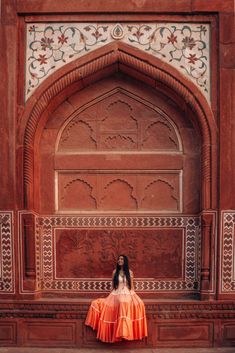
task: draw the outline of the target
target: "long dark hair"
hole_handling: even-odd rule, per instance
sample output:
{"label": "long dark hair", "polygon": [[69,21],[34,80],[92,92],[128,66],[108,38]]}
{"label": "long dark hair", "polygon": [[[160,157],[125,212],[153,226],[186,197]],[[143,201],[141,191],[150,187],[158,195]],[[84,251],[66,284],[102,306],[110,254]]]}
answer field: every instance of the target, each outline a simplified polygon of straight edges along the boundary
{"label": "long dark hair", "polygon": [[[123,269],[123,271],[126,277],[127,283],[130,290],[131,288],[131,281],[128,262],[128,257],[124,255],[120,255],[119,254],[118,259],[122,256],[124,260]],[[121,266],[120,266],[117,261],[116,270],[116,271],[113,278],[113,285],[114,289],[116,289],[118,288],[119,280],[119,273],[121,269]]]}

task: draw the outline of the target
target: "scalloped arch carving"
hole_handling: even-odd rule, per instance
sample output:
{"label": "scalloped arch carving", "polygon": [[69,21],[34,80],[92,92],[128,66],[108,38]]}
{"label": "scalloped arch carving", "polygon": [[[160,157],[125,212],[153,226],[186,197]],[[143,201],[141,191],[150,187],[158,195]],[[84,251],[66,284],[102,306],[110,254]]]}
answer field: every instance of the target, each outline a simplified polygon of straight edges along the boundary
{"label": "scalloped arch carving", "polygon": [[65,98],[60,96],[61,91],[66,93],[67,87],[73,87],[74,91],[85,86],[91,82],[85,80],[93,75],[96,81],[95,75],[99,73],[100,77],[107,75],[106,68],[112,68],[113,72],[128,69],[138,75],[140,80],[151,80],[152,84],[158,87],[161,85],[177,95],[191,110],[196,116],[202,138],[202,208],[205,209],[216,207],[216,183],[212,183],[212,174],[214,175],[213,180],[216,180],[216,150],[217,132],[216,125],[213,114],[207,102],[197,87],[186,79],[174,69],[160,60],[127,45],[123,43],[111,43],[104,47],[95,51],[83,58],[73,62],[57,72],[50,77],[50,84],[46,80],[35,92],[28,102],[23,117],[19,137],[20,144],[23,144],[23,178],[26,208],[33,208],[32,199],[34,176],[34,145],[38,139],[37,135],[44,125],[48,115],[48,111],[55,108]]}
{"label": "scalloped arch carving", "polygon": [[103,209],[107,209],[109,210],[115,203],[116,210],[129,210],[127,209],[136,210],[137,208],[137,201],[133,194],[133,187],[126,180],[118,178],[111,180],[105,187],[104,190],[104,195],[101,200],[101,204]]}
{"label": "scalloped arch carving", "polygon": [[[174,122],[164,111],[145,100],[140,98],[133,93],[127,91],[122,87],[118,87],[110,91],[89,102],[89,106],[83,106],[72,114],[61,127],[57,137],[56,148],[56,152],[67,151],[72,149],[78,153],[84,151],[136,151],[162,151],[162,150],[171,152],[175,151],[182,152],[183,148],[180,134],[177,127]],[[143,108],[145,111],[144,117],[138,112]],[[138,109],[131,106],[138,101]]]}
{"label": "scalloped arch carving", "polygon": [[[84,144],[86,146],[88,145],[91,150],[96,148],[97,141],[96,140],[93,136],[93,132],[92,128],[88,122],[81,119],[76,119],[78,120],[74,120],[66,126],[61,135],[60,142],[58,149],[63,149],[61,148],[69,149],[69,148],[74,146],[79,145],[80,149],[83,149]],[[81,136],[83,136],[83,139],[81,139]],[[83,133],[80,132],[82,131]]]}
{"label": "scalloped arch carving", "polygon": [[[149,208],[149,204],[153,209],[161,208],[159,209],[167,209],[167,206],[171,205],[172,210],[177,210],[179,205],[178,206],[179,202],[177,198],[174,194],[174,188],[170,183],[163,179],[158,179],[151,182],[145,187],[145,195],[141,201],[141,207],[145,209],[145,204],[148,199],[152,202],[147,202]],[[164,195],[165,193],[165,197],[161,197],[163,193]],[[163,204],[161,201],[162,199],[164,202]]]}
{"label": "scalloped arch carving", "polygon": [[[69,202],[69,206],[72,208],[76,209],[76,208],[80,209],[95,210],[97,207],[97,202],[94,196],[93,195],[93,187],[85,180],[81,178],[77,178],[69,181],[65,186],[63,191],[63,195],[61,198],[62,205],[65,209],[67,205],[66,202],[68,198]],[[73,188],[74,184],[79,184],[79,187]],[[68,197],[69,192],[74,197]],[[72,199],[72,203],[71,205],[71,201]]]}

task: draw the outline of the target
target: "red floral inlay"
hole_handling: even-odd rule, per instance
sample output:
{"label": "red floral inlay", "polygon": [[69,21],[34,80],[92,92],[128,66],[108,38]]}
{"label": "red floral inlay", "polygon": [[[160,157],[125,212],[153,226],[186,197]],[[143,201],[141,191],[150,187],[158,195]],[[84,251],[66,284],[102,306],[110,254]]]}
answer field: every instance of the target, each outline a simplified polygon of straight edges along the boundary
{"label": "red floral inlay", "polygon": [[142,35],[143,37],[144,32],[143,34],[139,29],[135,32],[137,33],[133,33],[133,37],[134,36],[139,40]]}
{"label": "red floral inlay", "polygon": [[184,43],[184,47],[187,48],[187,47],[191,49],[189,50],[193,49],[193,48],[196,44],[195,45],[195,41],[194,39],[189,37],[184,37],[186,38],[183,38],[182,42]]}
{"label": "red floral inlay", "polygon": [[40,63],[40,65],[45,64],[47,64],[47,60],[46,62],[47,58],[45,57],[46,55],[45,54],[41,55],[42,54],[39,54],[39,58],[37,59]]}
{"label": "red floral inlay", "polygon": [[199,60],[196,56],[196,54],[189,54],[189,57],[187,58],[189,61],[189,63],[195,64],[195,62]]}
{"label": "red floral inlay", "polygon": [[167,37],[168,41],[168,43],[173,43],[171,44],[177,43],[177,36],[174,36],[173,32],[171,35]]}
{"label": "red floral inlay", "polygon": [[63,43],[67,43],[68,37],[64,37],[66,36],[63,34],[59,37],[58,38],[58,43],[65,44]]}
{"label": "red floral inlay", "polygon": [[80,40],[82,43],[86,43],[87,37],[82,34],[84,33],[80,33]]}
{"label": "red floral inlay", "polygon": [[54,40],[50,38],[45,37],[41,39],[41,46],[43,50],[47,50],[45,49],[48,48],[50,49],[51,48],[51,44],[54,43]]}
{"label": "red floral inlay", "polygon": [[96,31],[92,33],[92,37],[93,36],[97,39],[103,35],[100,33],[99,32],[97,29]]}
{"label": "red floral inlay", "polygon": [[30,33],[35,32],[36,27],[37,26],[33,25],[29,27],[29,31]]}

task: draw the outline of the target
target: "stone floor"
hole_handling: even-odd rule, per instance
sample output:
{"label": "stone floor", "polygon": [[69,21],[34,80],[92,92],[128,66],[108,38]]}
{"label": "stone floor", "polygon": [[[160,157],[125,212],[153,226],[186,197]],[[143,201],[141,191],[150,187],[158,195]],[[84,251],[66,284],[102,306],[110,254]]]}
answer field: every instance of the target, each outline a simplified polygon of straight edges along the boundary
{"label": "stone floor", "polygon": [[[103,352],[112,353],[119,353],[123,350],[115,349],[108,350],[92,349],[76,349],[54,348],[26,348],[22,347],[22,348],[15,347],[13,348],[0,348],[0,353],[105,353]],[[227,348],[226,347],[222,348],[179,348],[171,349],[167,348],[161,349],[124,349],[124,352],[125,353],[235,353],[235,347],[231,347]]]}

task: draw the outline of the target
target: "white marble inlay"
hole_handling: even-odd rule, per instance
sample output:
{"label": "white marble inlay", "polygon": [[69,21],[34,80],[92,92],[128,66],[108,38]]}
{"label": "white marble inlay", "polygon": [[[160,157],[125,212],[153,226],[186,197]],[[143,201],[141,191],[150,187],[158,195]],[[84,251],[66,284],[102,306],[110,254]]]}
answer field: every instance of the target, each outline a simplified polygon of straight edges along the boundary
{"label": "white marble inlay", "polygon": [[210,100],[210,24],[200,23],[158,23],[153,23],[41,23],[27,24],[26,72],[25,97],[25,101],[29,98],[37,87],[51,74],[68,63],[96,49],[114,41],[122,41],[158,58],[168,63],[181,72],[199,88],[209,102]]}

